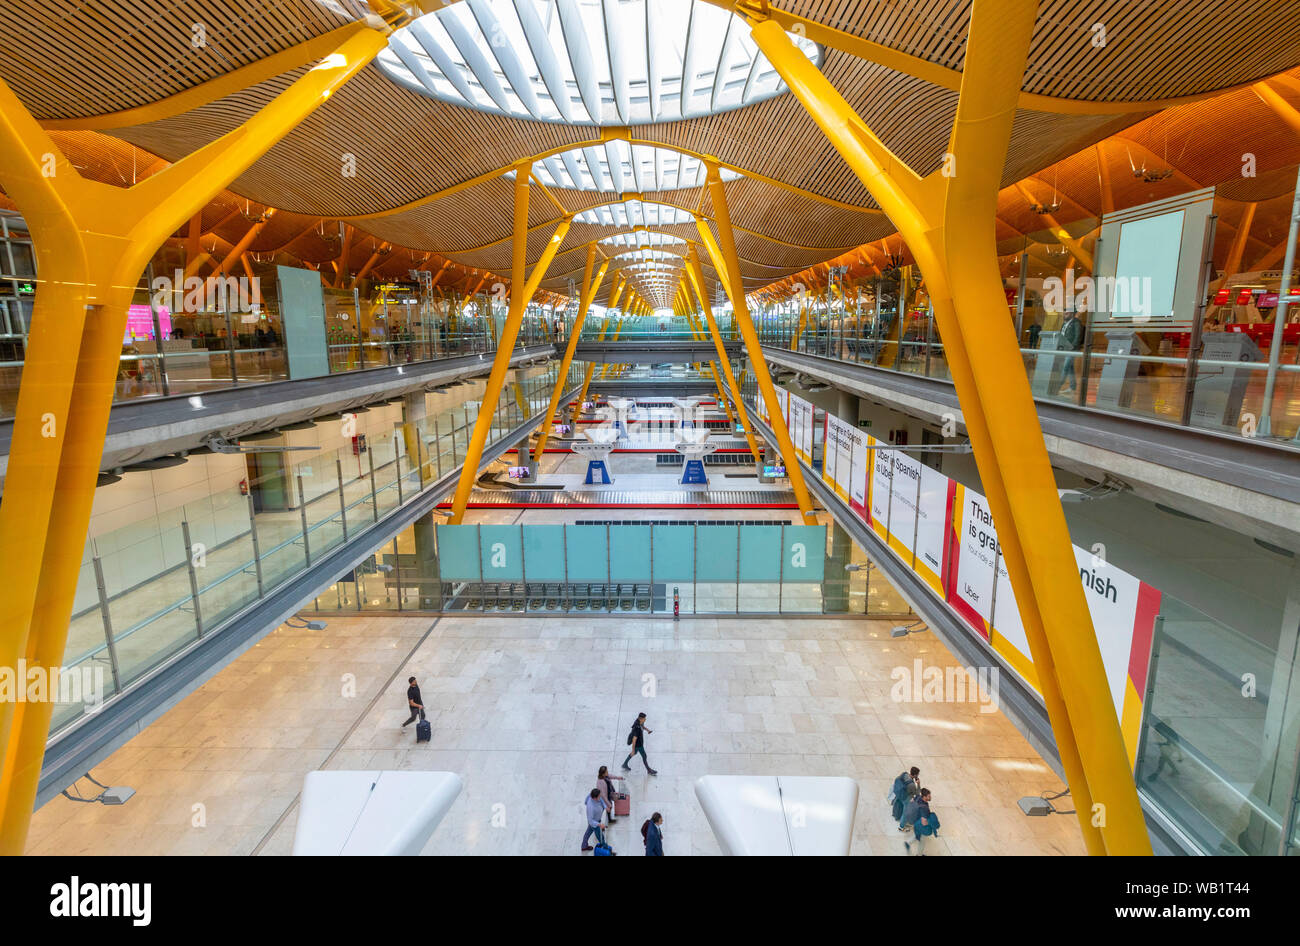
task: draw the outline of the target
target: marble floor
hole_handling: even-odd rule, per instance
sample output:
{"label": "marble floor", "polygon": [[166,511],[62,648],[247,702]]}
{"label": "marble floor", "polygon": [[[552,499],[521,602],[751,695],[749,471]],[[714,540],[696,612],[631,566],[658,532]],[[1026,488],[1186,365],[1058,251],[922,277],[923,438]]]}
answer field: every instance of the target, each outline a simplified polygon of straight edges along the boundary
{"label": "marble floor", "polygon": [[[610,830],[611,843],[622,854],[641,854],[639,826],[652,811],[662,812],[667,855],[716,854],[719,850],[694,796],[694,781],[704,774],[832,774],[852,776],[861,786],[852,853],[902,856],[904,846],[883,802],[891,781],[905,766],[918,765],[944,826],[928,854],[1083,854],[1074,816],[1026,819],[1015,804],[1019,796],[1060,789],[1059,781],[1004,716],[969,703],[908,703],[891,700],[894,667],[954,665],[951,657],[931,636],[891,640],[888,622],[863,619],[628,619],[616,618],[331,616],[325,631],[279,627],[93,770],[98,780],[138,791],[124,807],[82,805],[57,797],[34,814],[28,852],[34,854],[288,854],[292,847],[301,783],[311,769],[447,769],[463,776],[465,789],[425,850],[427,854],[577,854],[584,825],[580,804],[601,763],[620,770],[628,727],[639,711],[648,713],[650,763],[661,773],[653,779],[637,764],[627,778],[633,813]],[[417,745],[405,720],[405,680],[418,676],[433,729],[433,743]]]}

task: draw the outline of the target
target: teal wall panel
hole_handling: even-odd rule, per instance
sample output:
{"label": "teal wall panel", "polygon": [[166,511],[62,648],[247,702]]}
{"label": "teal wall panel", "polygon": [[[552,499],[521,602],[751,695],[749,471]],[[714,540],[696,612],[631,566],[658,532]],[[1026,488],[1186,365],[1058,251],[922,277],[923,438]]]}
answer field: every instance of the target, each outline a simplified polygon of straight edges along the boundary
{"label": "teal wall panel", "polygon": [[735,581],[737,577],[737,560],[738,526],[709,525],[696,527],[696,544],[697,580],[702,582]]}
{"label": "teal wall panel", "polygon": [[781,525],[763,526],[748,525],[740,529],[739,580],[743,582],[779,582],[781,575]]}
{"label": "teal wall panel", "polygon": [[653,549],[653,579],[658,582],[691,582],[694,577],[694,558],[695,526],[654,525],[652,529]]}
{"label": "teal wall panel", "polygon": [[277,265],[277,287],[290,379],[320,377],[329,374],[329,366],[323,291],[320,275],[316,271]]}
{"label": "teal wall panel", "polygon": [[783,582],[819,582],[823,580],[825,567],[826,525],[806,526],[788,526],[784,528],[783,570],[782,577]]}
{"label": "teal wall panel", "polygon": [[439,570],[442,581],[481,581],[481,576],[478,537],[478,525],[455,525],[444,524],[436,526]]}
{"label": "teal wall panel", "polygon": [[522,552],[521,531],[518,525],[480,525],[480,550],[483,581],[521,582],[524,578]]}
{"label": "teal wall panel", "polygon": [[609,538],[610,550],[610,579],[616,582],[649,582],[651,574],[651,529],[650,525],[640,526],[623,526],[610,526]]}
{"label": "teal wall panel", "polygon": [[594,582],[604,582],[608,580],[607,536],[607,527],[603,526],[565,526],[569,581]]}
{"label": "teal wall panel", "polygon": [[565,582],[565,552],[563,526],[555,525],[524,525],[523,530],[523,547],[526,580],[530,582]]}

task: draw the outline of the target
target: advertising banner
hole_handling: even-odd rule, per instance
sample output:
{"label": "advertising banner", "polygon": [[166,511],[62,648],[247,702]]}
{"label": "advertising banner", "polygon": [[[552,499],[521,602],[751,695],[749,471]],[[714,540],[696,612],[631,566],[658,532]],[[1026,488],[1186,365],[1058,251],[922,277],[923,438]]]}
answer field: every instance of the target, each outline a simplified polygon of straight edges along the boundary
{"label": "advertising banner", "polygon": [[[1160,592],[1136,577],[1100,559],[1087,550],[1074,545],[1074,553],[1116,712],[1121,724],[1131,764],[1135,762],[1154,622],[1159,609]],[[1000,555],[996,530],[985,497],[970,489],[954,485],[951,520],[954,530],[948,577],[948,601],[1033,688],[1039,689],[1030,650],[1008,573]]]}
{"label": "advertising banner", "polygon": [[809,402],[794,394],[789,394],[789,425],[790,434],[796,453],[800,460],[811,465],[812,461],[813,441],[812,431],[813,407]]}
{"label": "advertising banner", "polygon": [[892,496],[889,506],[888,542],[891,548],[905,562],[940,596],[944,595],[943,569],[948,528],[950,492],[952,481],[924,463],[899,451],[890,451],[893,457]]}
{"label": "advertising banner", "polygon": [[[888,541],[888,524],[892,510],[891,495],[891,487],[893,472],[893,450],[870,449],[868,453],[871,473],[869,480],[870,484],[870,499],[867,521],[882,540]],[[868,435],[868,447],[874,447],[883,443]]]}
{"label": "advertising banner", "polygon": [[[864,434],[844,421],[826,412],[824,419],[823,480],[832,487],[839,498],[853,506],[853,488],[855,464],[861,479],[865,482],[865,451],[863,447]],[[858,490],[857,509],[861,509],[862,499],[861,490]]]}

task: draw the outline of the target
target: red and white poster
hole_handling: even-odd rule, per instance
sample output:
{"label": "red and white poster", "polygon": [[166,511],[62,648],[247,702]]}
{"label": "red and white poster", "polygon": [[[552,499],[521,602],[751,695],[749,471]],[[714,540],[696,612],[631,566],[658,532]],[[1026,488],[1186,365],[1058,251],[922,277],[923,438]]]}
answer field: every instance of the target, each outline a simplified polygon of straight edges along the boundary
{"label": "red and white poster", "polygon": [[[1159,609],[1160,591],[1127,572],[1094,556],[1091,552],[1074,545],[1074,554],[1115,708],[1121,724],[1131,763],[1135,761],[1154,621]],[[949,602],[1031,686],[1038,687],[1030,649],[1008,573],[998,550],[997,533],[985,497],[958,484],[954,490],[952,521],[954,529],[947,586]],[[995,553],[998,561],[996,581],[993,570]]]}

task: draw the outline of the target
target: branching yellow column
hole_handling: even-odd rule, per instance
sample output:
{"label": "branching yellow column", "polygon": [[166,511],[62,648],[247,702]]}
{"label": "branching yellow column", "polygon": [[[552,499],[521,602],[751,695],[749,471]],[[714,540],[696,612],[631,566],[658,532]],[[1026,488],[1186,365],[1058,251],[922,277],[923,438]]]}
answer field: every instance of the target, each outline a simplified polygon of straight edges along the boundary
{"label": "branching yellow column", "polygon": [[688,281],[693,288],[714,344],[723,373],[748,444],[756,463],[762,464],[762,455],[755,440],[742,396],[729,359],[727,355],[709,302],[703,289],[703,271],[694,246],[690,246],[686,270]]}
{"label": "branching yellow column", "polygon": [[536,462],[540,468],[547,440],[549,436],[575,350],[589,307],[609,267],[609,260],[604,260],[593,278],[593,270],[595,266],[596,247],[593,243],[589,248],[584,273],[582,290],[580,294],[579,307],[565,352],[558,370],[556,381],[546,414],[543,420],[537,447]]}
{"label": "branching yellow column", "polygon": [[[623,276],[618,276],[613,284],[603,320],[601,330],[597,340],[603,342],[611,323],[613,310],[618,303],[622,291],[626,284]],[[571,426],[576,434],[578,420],[597,366],[597,362],[589,362],[581,391],[573,406]]]}
{"label": "branching yellow column", "polygon": [[[267,151],[378,53],[388,41],[383,33],[359,24],[343,33],[335,49],[243,125],[128,189],[83,179],[4,83],[0,83],[0,183],[16,202],[32,230],[39,263],[40,280],[15,419],[0,522],[0,574],[5,575],[5,594],[0,597],[0,667],[13,667],[20,656],[32,667],[55,668],[62,662],[113,394],[129,303],[145,265],[161,243]],[[0,854],[22,854],[53,707],[49,701],[16,704],[0,703]]]}
{"label": "branching yellow column", "polygon": [[905,238],[926,279],[983,484],[998,527],[1000,547],[1010,575],[1042,692],[1085,840],[1092,854],[1150,854],[1150,845],[1045,446],[1014,335],[1005,316],[1005,299],[997,266],[994,222],[997,196],[1037,6],[1024,0],[978,0],[973,4],[956,120],[944,171],[923,180],[885,147],[824,77],[795,47],[777,23],[763,20],[753,28],[752,37]]}
{"label": "branching yellow column", "polygon": [[451,524],[460,524],[477,477],[483,451],[509,367],[524,312],[570,227],[571,216],[562,220],[526,281],[524,277],[527,250],[529,165],[526,161],[515,169],[514,192],[514,237],[512,248],[511,296],[507,315],[479,412],[470,438],[457,487],[452,503]]}
{"label": "branching yellow column", "polygon": [[[770,417],[779,418],[782,414],[757,334],[749,315],[743,289],[743,283],[727,206],[725,190],[716,163],[709,162],[707,180],[718,231],[718,241],[714,244],[706,221],[696,220],[703,243],[713,255],[713,245],[719,246],[720,255],[713,257],[715,269],[728,273],[727,286],[733,309],[733,318],[742,336],[749,359]],[[772,426],[787,470],[789,481],[805,523],[815,525],[816,518],[789,432],[783,424],[773,422]]]}

